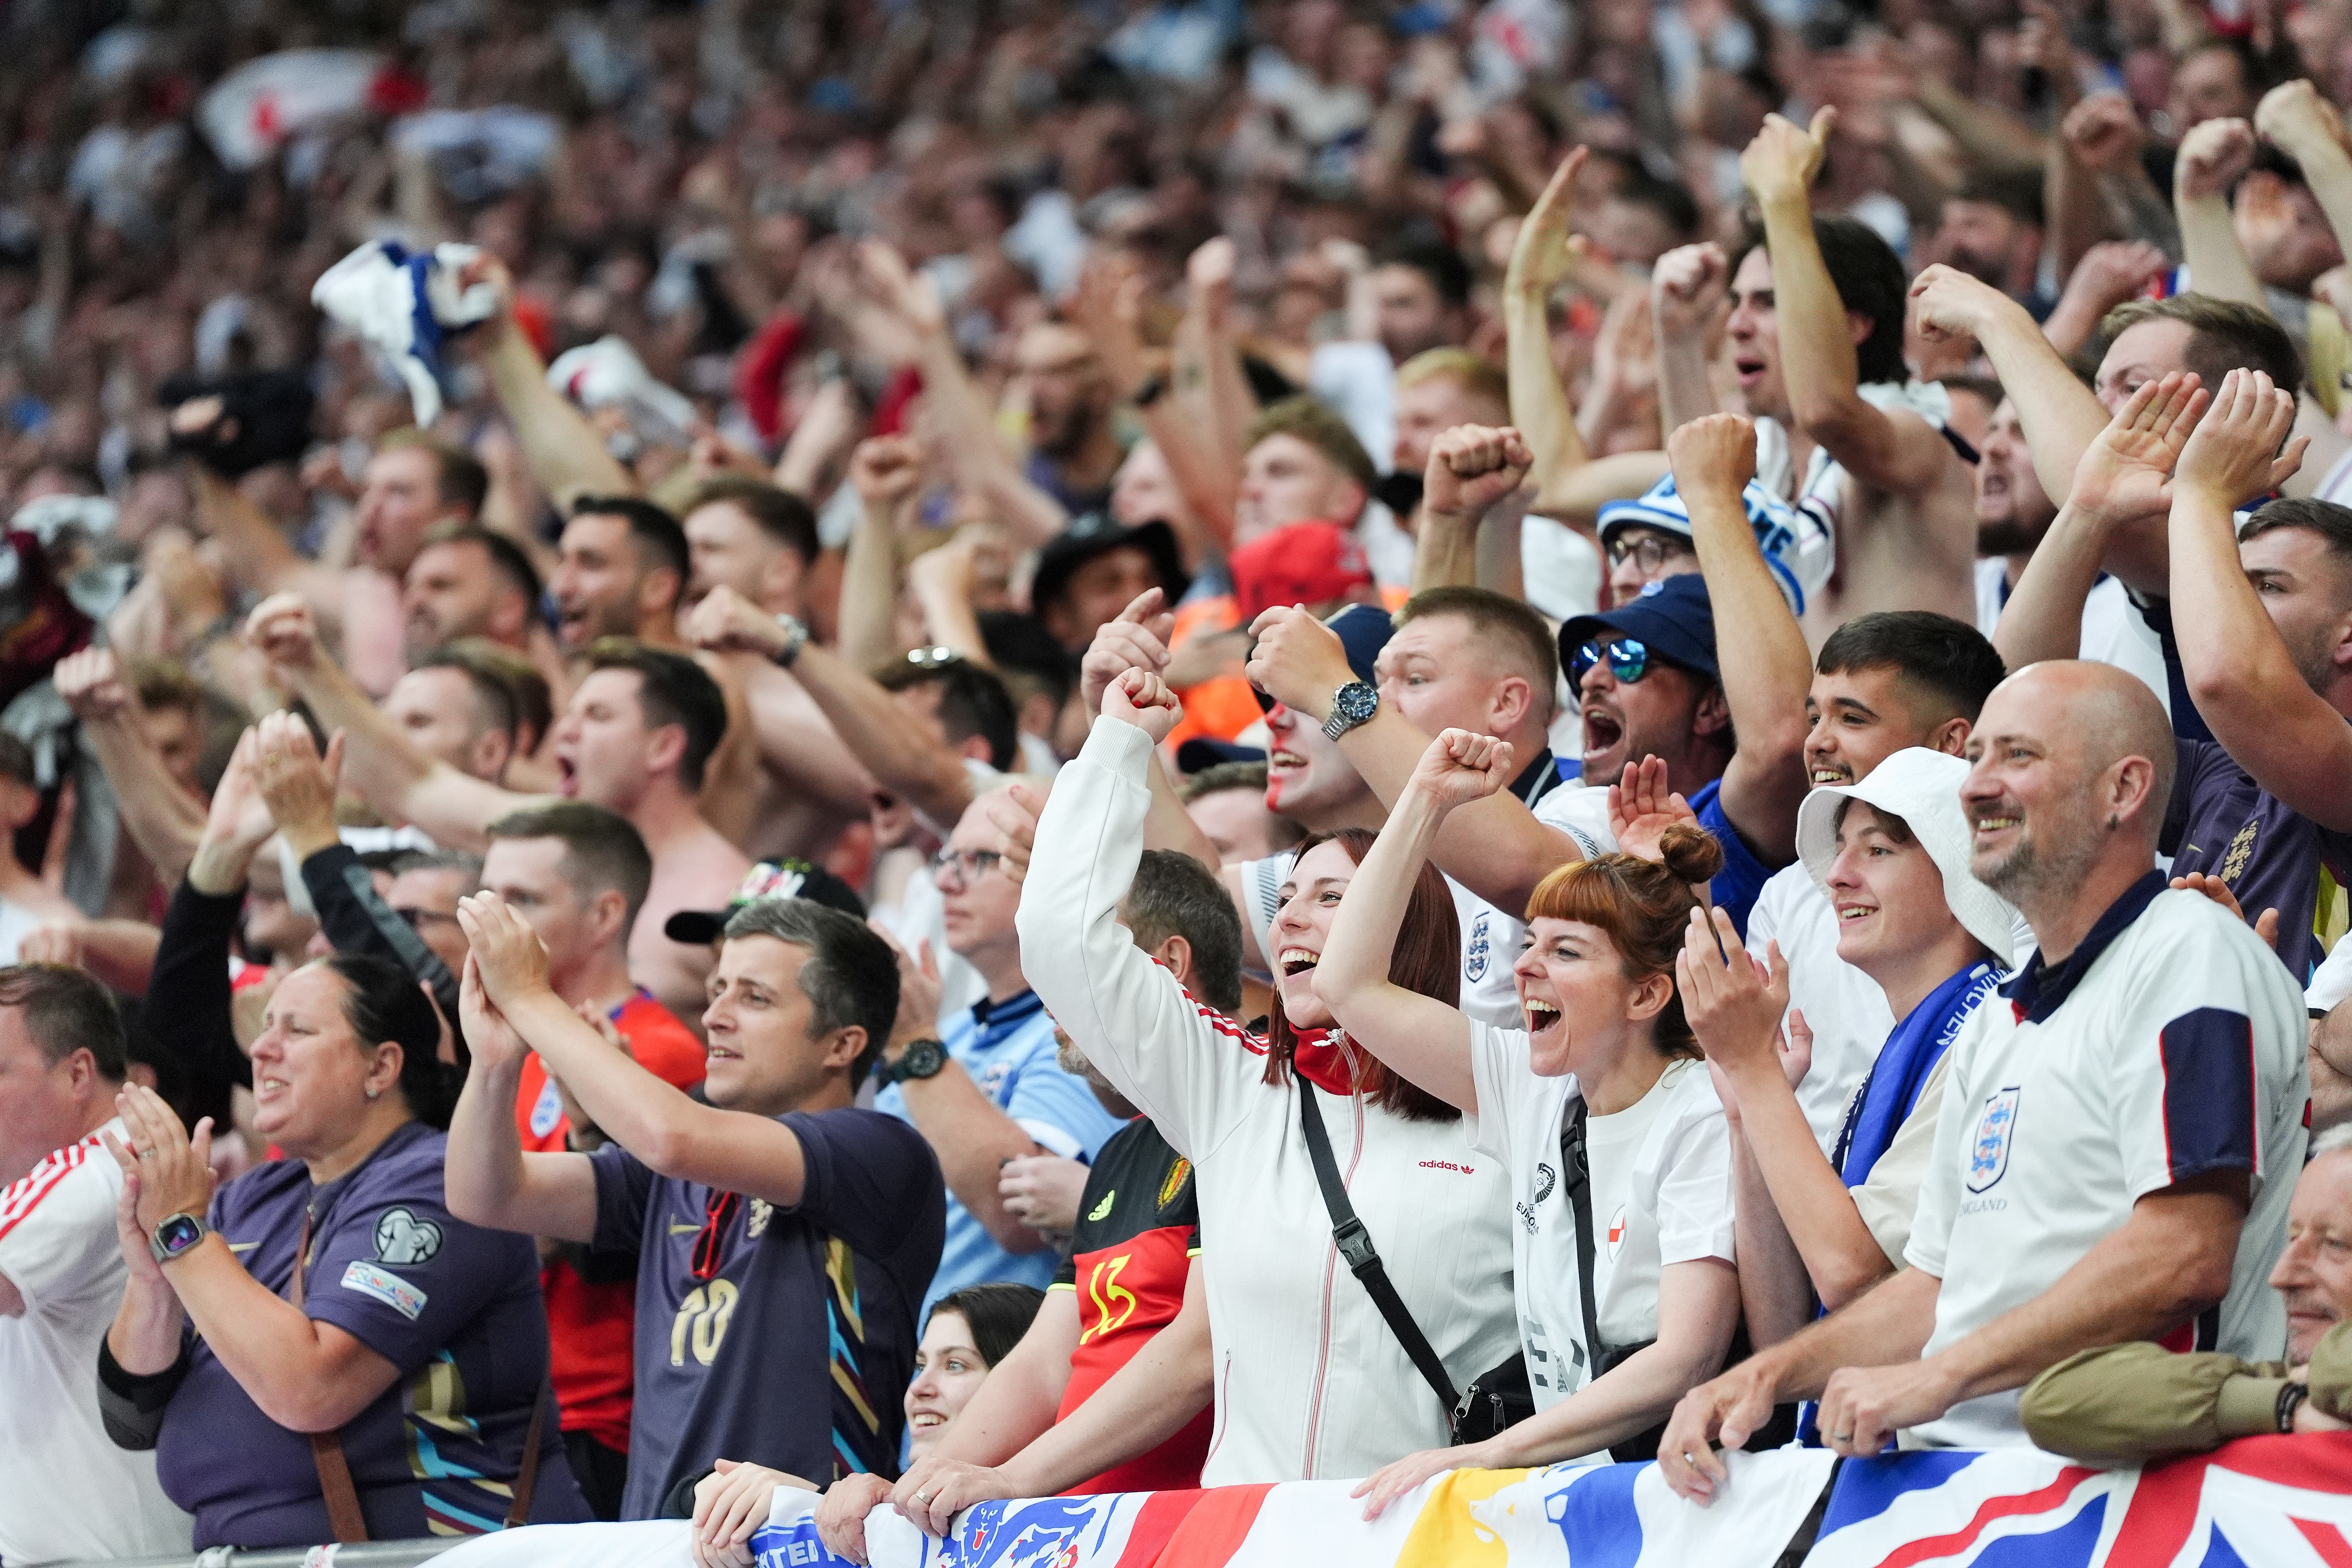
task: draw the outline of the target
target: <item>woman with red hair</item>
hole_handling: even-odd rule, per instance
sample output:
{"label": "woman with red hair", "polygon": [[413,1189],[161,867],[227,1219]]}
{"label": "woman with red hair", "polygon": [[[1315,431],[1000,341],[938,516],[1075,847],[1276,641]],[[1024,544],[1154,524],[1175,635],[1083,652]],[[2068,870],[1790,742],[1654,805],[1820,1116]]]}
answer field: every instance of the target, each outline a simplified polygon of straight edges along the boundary
{"label": "woman with red hair", "polygon": [[1430,745],[1331,923],[1314,980],[1318,994],[1352,1041],[1465,1115],[1470,1147],[1504,1163],[1514,1193],[1515,1302],[1536,1414],[1477,1444],[1418,1453],[1388,1465],[1359,1489],[1370,1517],[1435,1473],[1462,1465],[1507,1469],[1573,1458],[1653,1458],[1658,1427],[1685,1392],[1718,1372],[1740,1318],[1727,1122],[1675,988],[1675,967],[1699,884],[1721,868],[1721,848],[1695,825],[1671,824],[1658,835],[1659,861],[1616,853],[1563,865],[1538,883],[1527,908],[1528,937],[1513,973],[1528,1028],[1499,1030],[1391,982],[1389,970],[1406,941],[1404,913],[1429,872],[1427,852],[1446,814],[1504,787],[1515,764],[1507,742],[1450,729]]}

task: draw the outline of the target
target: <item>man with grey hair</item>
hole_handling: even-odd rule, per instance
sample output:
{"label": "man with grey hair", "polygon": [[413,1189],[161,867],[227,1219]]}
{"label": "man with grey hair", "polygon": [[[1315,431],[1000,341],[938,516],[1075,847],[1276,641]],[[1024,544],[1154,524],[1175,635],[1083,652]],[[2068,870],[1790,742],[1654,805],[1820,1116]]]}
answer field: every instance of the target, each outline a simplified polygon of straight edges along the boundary
{"label": "man with grey hair", "polygon": [[[760,900],[735,911],[724,928],[704,1020],[709,1049],[703,1102],[667,1084],[612,1047],[551,988],[547,950],[520,914],[490,890],[463,900],[458,913],[471,945],[461,1009],[474,1059],[449,1134],[446,1175],[450,1209],[467,1220],[636,1256],[635,1389],[624,1519],[686,1513],[719,1458],[759,1464],[822,1484],[853,1469],[893,1472],[919,1329],[917,1309],[940,1257],[944,1215],[940,1171],[922,1136],[897,1120],[855,1107],[856,1089],[899,1022],[899,968],[884,941],[849,915],[803,900]],[[526,1153],[513,1115],[524,1057],[535,1052],[611,1141],[593,1152]]]}
{"label": "man with grey hair", "polygon": [[2338,1126],[2315,1139],[2312,1158],[2296,1183],[2288,1212],[2287,1243],[2268,1279],[2284,1302],[2287,1321],[2286,1360],[2256,1363],[2221,1353],[2178,1354],[2141,1341],[2079,1352],[2036,1376],[2023,1394],[2022,1415],[2027,1433],[2039,1448],[2098,1464],[2144,1462],[2172,1455],[2207,1451],[2240,1436],[2352,1429],[2352,1332],[2342,1326],[2352,1314],[2352,1127]]}
{"label": "man with grey hair", "polygon": [[1727,1473],[1710,1443],[1737,1447],[1783,1399],[1819,1397],[1821,1433],[1839,1453],[1871,1455],[1900,1433],[1906,1446],[1978,1448],[2025,1443],[2017,1391],[2037,1373],[2081,1350],[2133,1340],[2252,1357],[2284,1339],[2286,1314],[2263,1280],[2288,1237],[2290,1181],[2305,1155],[2304,1018],[2299,990],[2259,936],[2199,891],[2168,889],[2152,863],[2177,754],[2168,721],[2147,686],[2112,666],[2056,660],[2012,674],[1988,700],[1970,738],[1961,803],[1971,827],[1971,872],[2023,913],[2039,946],[1995,1004],[1978,1008],[1953,1045],[1937,1140],[1905,1253],[1906,1268],[1839,1311],[1694,1391],[1678,1406],[1661,1448],[1662,1473],[1684,1496],[1710,1499]]}

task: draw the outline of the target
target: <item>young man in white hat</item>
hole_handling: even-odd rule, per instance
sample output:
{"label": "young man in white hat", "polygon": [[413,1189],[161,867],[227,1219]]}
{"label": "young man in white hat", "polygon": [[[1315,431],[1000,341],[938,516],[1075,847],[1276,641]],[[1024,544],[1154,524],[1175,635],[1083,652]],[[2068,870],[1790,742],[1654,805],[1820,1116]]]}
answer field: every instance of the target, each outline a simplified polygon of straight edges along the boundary
{"label": "young man in white hat", "polygon": [[2014,910],[1969,872],[1969,831],[1958,794],[1969,764],[1944,752],[1912,746],[1891,753],[1857,783],[1817,787],[1801,806],[1797,836],[1801,864],[1836,914],[1836,955],[1882,988],[1894,1026],[1850,1105],[1831,1157],[1824,1158],[1790,1076],[1802,1076],[1813,1040],[1801,1011],[1790,1017],[1788,1047],[1779,1045],[1790,972],[1776,942],[1762,963],[1717,939],[1696,913],[1679,971],[1689,1018],[1712,1064],[1734,1129],[1738,1251],[1756,1343],[1776,1342],[1811,1319],[1815,1300],[1832,1311],[1899,1266],[1934,1136],[1948,1048],[1965,1021],[2014,962]]}

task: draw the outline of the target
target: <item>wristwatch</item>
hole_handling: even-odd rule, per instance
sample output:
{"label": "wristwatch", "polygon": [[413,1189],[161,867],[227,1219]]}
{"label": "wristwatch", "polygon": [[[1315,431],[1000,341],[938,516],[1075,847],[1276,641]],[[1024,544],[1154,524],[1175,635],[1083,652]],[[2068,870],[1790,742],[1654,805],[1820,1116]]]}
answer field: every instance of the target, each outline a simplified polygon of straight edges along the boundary
{"label": "wristwatch", "polygon": [[158,1264],[168,1262],[184,1255],[200,1244],[205,1237],[212,1233],[212,1227],[200,1216],[183,1212],[165,1216],[156,1226],[151,1237],[151,1253]]}
{"label": "wristwatch", "polygon": [[1361,681],[1352,680],[1336,689],[1329,715],[1321,729],[1327,738],[1336,742],[1348,731],[1370,720],[1378,710],[1379,698],[1374,687]]}
{"label": "wristwatch", "polygon": [[941,1071],[950,1059],[943,1043],[936,1038],[923,1037],[910,1042],[902,1053],[898,1064],[885,1068],[891,1082],[901,1083],[914,1079],[928,1079]]}
{"label": "wristwatch", "polygon": [[773,617],[783,637],[783,645],[771,656],[772,662],[780,668],[790,669],[808,639],[809,630],[805,623],[799,618],[789,614],[780,613]]}

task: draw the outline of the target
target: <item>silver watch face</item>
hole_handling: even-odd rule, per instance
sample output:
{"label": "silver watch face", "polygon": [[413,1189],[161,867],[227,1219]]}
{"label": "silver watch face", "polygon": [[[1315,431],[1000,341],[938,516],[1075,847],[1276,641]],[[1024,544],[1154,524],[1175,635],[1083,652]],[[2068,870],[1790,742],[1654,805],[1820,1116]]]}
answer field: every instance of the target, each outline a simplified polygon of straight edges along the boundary
{"label": "silver watch face", "polygon": [[1326,724],[1327,731],[1335,735],[1367,721],[1377,711],[1379,699],[1375,688],[1360,681],[1352,681],[1339,688],[1335,693],[1330,716]]}

